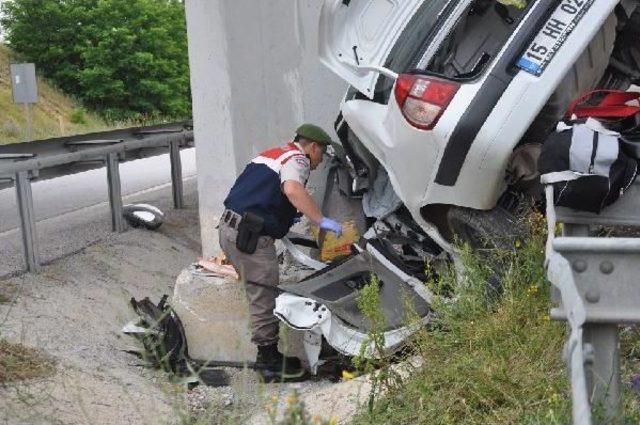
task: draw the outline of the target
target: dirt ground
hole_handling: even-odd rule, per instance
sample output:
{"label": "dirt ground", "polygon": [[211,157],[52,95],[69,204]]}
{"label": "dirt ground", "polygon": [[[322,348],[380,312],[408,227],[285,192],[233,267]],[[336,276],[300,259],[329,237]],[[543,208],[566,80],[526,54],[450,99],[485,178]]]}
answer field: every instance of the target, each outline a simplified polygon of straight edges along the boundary
{"label": "dirt ground", "polygon": [[0,280],[0,293],[7,295],[13,302],[0,303],[0,335],[5,339],[41,349],[57,363],[56,372],[52,377],[8,384],[0,389],[0,424],[136,424],[189,423],[214,423],[222,421],[257,424],[270,423],[287,404],[287,397],[295,390],[299,393],[311,416],[334,419],[341,423],[346,422],[367,394],[367,381],[363,378],[336,384],[320,381],[281,385],[264,385],[257,382],[251,371],[233,371],[231,386],[220,388],[199,387],[188,392],[182,385],[170,384],[165,374],[142,367],[138,359],[123,350],[136,346],[136,341],[120,332],[123,325],[135,317],[128,303],[131,297],[138,299],[148,296],[156,303],[163,294],[171,294],[177,275],[199,256],[199,233],[196,208],[193,204],[184,211],[167,211],[166,223],[157,232],[135,229],[113,235],[71,256],[60,259],[44,267],[40,274],[25,274]]}

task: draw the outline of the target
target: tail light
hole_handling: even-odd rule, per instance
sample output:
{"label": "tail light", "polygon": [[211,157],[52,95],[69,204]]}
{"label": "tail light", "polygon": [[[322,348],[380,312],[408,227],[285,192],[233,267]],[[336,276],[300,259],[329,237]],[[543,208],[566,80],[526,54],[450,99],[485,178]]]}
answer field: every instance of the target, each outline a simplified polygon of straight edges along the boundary
{"label": "tail light", "polygon": [[441,116],[455,95],[459,88],[459,84],[454,82],[421,75],[401,74],[397,79],[395,87],[395,97],[403,115],[411,125],[420,129],[429,130],[433,129]]}

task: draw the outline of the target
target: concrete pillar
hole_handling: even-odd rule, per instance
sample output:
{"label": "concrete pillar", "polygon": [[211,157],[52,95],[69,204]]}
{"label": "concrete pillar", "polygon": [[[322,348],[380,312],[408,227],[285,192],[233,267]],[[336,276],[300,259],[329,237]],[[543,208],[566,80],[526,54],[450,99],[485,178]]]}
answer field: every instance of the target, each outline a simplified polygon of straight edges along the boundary
{"label": "concrete pillar", "polygon": [[346,84],[322,67],[317,58],[317,25],[321,2],[310,0],[186,0],[195,139],[197,160],[201,232],[204,257],[210,256],[218,251],[214,228],[222,208],[222,202],[236,175],[242,170],[249,159],[265,148],[285,142],[291,137],[296,126],[305,121],[315,122],[331,131]]}
{"label": "concrete pillar", "polygon": [[224,196],[224,192],[236,173],[230,105],[231,101],[231,71],[227,55],[226,23],[222,8],[223,0],[187,0],[186,5],[187,25],[189,40],[189,56],[195,142],[196,146],[196,165],[198,172],[199,211],[203,252],[204,257],[210,257],[217,249],[214,236],[217,214]]}

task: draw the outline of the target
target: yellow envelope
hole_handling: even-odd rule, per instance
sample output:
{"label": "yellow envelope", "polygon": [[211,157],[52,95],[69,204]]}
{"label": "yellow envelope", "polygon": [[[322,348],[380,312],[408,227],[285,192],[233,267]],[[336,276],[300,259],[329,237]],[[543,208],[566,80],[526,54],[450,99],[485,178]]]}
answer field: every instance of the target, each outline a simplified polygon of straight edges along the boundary
{"label": "yellow envelope", "polygon": [[[354,221],[348,221],[343,223],[342,224],[342,235],[338,236],[332,232],[326,232],[320,248],[320,257],[321,261],[326,262],[332,261],[341,257],[347,256],[351,254],[351,245],[358,241],[360,237],[360,235]],[[319,234],[319,229],[315,225],[312,229],[312,232],[317,241]]]}

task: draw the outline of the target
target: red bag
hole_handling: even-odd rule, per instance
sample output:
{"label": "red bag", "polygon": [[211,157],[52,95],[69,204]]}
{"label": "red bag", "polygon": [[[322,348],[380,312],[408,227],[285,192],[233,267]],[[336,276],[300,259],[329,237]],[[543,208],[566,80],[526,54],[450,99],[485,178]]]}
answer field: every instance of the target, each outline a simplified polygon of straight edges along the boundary
{"label": "red bag", "polygon": [[[640,93],[615,90],[595,90],[585,94],[573,101],[569,107],[566,114],[566,118],[569,119],[574,115],[579,119],[588,118],[625,119],[640,113],[640,106],[627,105],[627,102],[634,100],[640,100]],[[595,105],[588,105],[585,103],[597,95],[604,95],[600,101]]]}

